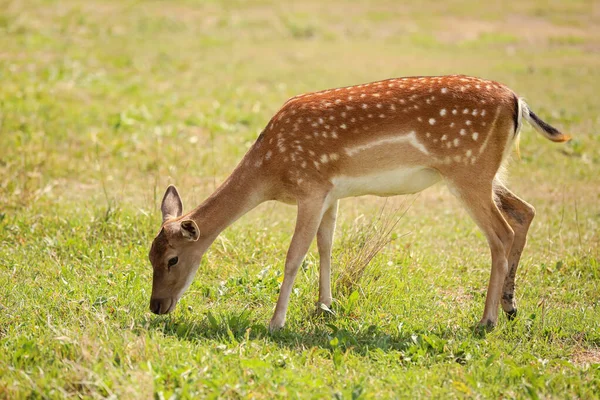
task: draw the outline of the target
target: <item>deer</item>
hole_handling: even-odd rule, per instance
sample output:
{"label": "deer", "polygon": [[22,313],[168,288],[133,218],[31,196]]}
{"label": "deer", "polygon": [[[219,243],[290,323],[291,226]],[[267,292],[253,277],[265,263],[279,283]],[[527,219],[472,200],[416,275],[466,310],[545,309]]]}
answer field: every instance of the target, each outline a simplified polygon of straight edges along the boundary
{"label": "deer", "polygon": [[508,189],[503,181],[501,172],[514,144],[517,148],[523,120],[552,142],[566,142],[571,138],[542,120],[508,87],[495,81],[461,75],[405,77],[303,94],[290,98],[272,118],[227,179],[203,203],[184,215],[182,200],[176,188],[172,185],[167,188],[161,203],[162,225],[150,248],[149,257],[153,270],[150,310],[156,314],[170,313],[193,280],[203,255],[221,232],[239,218],[265,201],[273,200],[297,205],[296,223],[285,261],[284,276],[269,328],[271,333],[284,327],[291,291],[299,268],[316,236],[319,259],[319,286],[318,305],[332,307],[331,274],[332,246],[339,200],[364,195],[387,196],[415,194],[443,180],[486,237],[491,254],[491,270],[483,313],[479,326],[493,328],[497,324],[500,304],[509,321],[516,317],[515,276],[535,209]]}

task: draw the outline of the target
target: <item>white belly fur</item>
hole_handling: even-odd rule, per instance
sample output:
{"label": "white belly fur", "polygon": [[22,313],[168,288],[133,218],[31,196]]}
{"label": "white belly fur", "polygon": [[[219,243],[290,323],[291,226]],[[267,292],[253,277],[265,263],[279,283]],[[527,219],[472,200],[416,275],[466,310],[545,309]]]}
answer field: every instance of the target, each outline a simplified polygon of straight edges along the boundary
{"label": "white belly fur", "polygon": [[440,175],[436,170],[425,167],[404,167],[396,169],[362,176],[335,176],[331,180],[334,186],[331,193],[334,198],[342,198],[366,195],[389,196],[415,193],[419,192],[436,183],[442,179]]}

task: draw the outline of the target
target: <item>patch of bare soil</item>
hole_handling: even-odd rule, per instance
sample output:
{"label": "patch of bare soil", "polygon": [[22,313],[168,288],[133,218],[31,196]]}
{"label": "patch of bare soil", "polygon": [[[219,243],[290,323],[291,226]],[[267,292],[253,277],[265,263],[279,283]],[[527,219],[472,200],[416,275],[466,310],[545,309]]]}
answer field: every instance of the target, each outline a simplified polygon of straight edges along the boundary
{"label": "patch of bare soil", "polygon": [[591,349],[582,349],[574,353],[571,357],[571,362],[578,366],[590,365],[595,364],[600,364],[600,348],[595,348]]}

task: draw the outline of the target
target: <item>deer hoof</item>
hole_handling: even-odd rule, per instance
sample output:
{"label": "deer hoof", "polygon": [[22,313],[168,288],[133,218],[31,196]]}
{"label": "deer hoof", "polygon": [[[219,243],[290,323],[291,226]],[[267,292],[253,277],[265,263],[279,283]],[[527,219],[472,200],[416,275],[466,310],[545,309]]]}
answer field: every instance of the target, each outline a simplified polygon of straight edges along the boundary
{"label": "deer hoof", "polygon": [[277,321],[274,319],[272,319],[269,324],[269,332],[272,334],[279,331],[283,328],[284,324],[284,321]]}
{"label": "deer hoof", "polygon": [[517,316],[517,308],[513,308],[512,310],[506,311],[505,311],[507,318],[509,321],[513,321]]}
{"label": "deer hoof", "polygon": [[481,330],[490,331],[494,329],[496,325],[496,322],[489,319],[483,319],[479,322],[478,327]]}

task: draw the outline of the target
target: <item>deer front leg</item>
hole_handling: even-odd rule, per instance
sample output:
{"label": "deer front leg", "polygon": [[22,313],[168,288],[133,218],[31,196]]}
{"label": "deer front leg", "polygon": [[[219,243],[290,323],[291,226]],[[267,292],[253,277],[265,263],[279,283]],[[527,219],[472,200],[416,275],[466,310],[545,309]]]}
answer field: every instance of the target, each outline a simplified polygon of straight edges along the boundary
{"label": "deer front leg", "polygon": [[339,201],[335,201],[326,211],[323,217],[317,233],[317,242],[319,254],[320,269],[319,280],[319,303],[329,307],[332,305],[331,280],[331,259],[333,238]]}
{"label": "deer front leg", "polygon": [[314,197],[303,202],[298,202],[298,209],[297,220],[294,234],[287,254],[283,280],[274,313],[269,325],[269,328],[271,332],[282,328],[285,322],[286,314],[293,285],[298,269],[306,254],[312,241],[316,234],[322,218],[324,209],[324,203],[323,198],[315,199]]}

